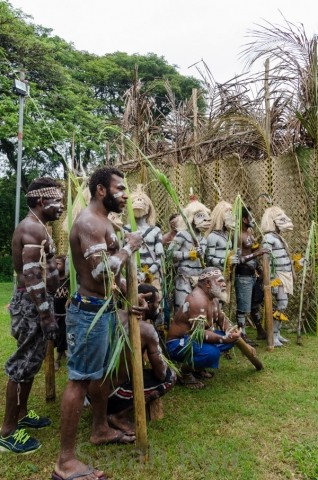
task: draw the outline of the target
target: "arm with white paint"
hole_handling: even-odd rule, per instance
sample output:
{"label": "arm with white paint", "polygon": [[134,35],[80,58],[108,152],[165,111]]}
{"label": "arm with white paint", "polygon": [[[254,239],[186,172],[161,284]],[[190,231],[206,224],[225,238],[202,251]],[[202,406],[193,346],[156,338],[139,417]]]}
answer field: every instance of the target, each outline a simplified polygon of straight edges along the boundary
{"label": "arm with white paint", "polygon": [[42,329],[45,336],[49,339],[54,339],[58,327],[51,310],[47,295],[46,274],[47,263],[46,256],[49,252],[49,246],[50,240],[47,235],[42,226],[34,224],[32,230],[23,235],[21,239],[23,246],[22,252],[23,272],[25,288],[29,296],[36,307],[39,313]]}

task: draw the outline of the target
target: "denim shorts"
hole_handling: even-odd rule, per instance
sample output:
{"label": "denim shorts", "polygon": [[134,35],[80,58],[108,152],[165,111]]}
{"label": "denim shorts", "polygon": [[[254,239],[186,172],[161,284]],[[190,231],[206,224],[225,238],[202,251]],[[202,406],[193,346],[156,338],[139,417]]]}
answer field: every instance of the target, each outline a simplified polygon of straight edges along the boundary
{"label": "denim shorts", "polygon": [[256,277],[252,276],[244,276],[236,275],[235,280],[236,304],[237,311],[245,313],[250,313],[251,309],[253,289],[256,281]]}
{"label": "denim shorts", "polygon": [[116,315],[115,311],[106,311],[98,320],[90,332],[88,333],[89,328],[97,313],[84,311],[71,303],[67,311],[66,322],[66,328],[68,351],[68,376],[69,380],[97,380],[102,379],[106,372],[108,363],[109,346],[111,337],[114,331],[116,323]]}

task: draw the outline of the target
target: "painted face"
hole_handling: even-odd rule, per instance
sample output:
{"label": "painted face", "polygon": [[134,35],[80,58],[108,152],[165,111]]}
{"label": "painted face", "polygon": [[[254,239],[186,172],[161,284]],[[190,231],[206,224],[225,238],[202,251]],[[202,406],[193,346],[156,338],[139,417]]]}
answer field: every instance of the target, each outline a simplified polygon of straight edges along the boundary
{"label": "painted face", "polygon": [[274,222],[279,232],[283,233],[289,231],[293,231],[294,226],[290,218],[284,213],[281,213],[277,215],[277,216],[274,220]]}
{"label": "painted face", "polygon": [[176,231],[177,229],[178,221],[178,217],[173,218],[169,223],[170,227],[170,228],[172,231]]}
{"label": "painted face", "polygon": [[59,218],[63,212],[64,209],[63,198],[62,192],[59,197],[53,198],[43,198],[43,209],[46,216],[47,216],[49,220],[55,220]]}
{"label": "painted face", "polygon": [[211,227],[211,220],[209,215],[207,211],[200,211],[194,215],[193,222],[195,226],[196,229],[202,232],[206,231],[207,230]]}
{"label": "painted face", "polygon": [[235,221],[232,215],[232,209],[231,211],[230,209],[226,211],[224,215],[224,226],[226,230],[234,230],[235,226]]}
{"label": "painted face", "polygon": [[253,218],[249,215],[247,218],[248,222],[247,223],[247,227],[252,228],[256,227],[255,226],[255,223]]}
{"label": "painted face", "polygon": [[150,208],[146,200],[143,196],[140,195],[134,199],[132,203],[134,214],[136,218],[141,218],[147,215],[149,211],[149,207]]}
{"label": "painted face", "polygon": [[146,317],[153,321],[155,321],[160,313],[161,309],[160,308],[160,298],[158,293],[156,291],[155,295],[155,299],[153,301],[152,297],[148,302],[147,300],[148,306],[148,312],[146,313]]}
{"label": "painted face", "polygon": [[60,275],[65,273],[65,261],[63,259],[59,258],[57,258],[56,261],[56,265]]}
{"label": "painted face", "polygon": [[126,192],[125,193],[126,188],[122,178],[116,175],[112,175],[112,178],[109,190],[103,199],[103,203],[105,208],[108,212],[112,212],[120,214],[126,206],[127,198],[128,198]]}
{"label": "painted face", "polygon": [[220,275],[214,275],[211,279],[211,286],[210,291],[211,295],[215,298],[217,298],[223,302],[227,302],[227,293],[225,280],[220,270]]}

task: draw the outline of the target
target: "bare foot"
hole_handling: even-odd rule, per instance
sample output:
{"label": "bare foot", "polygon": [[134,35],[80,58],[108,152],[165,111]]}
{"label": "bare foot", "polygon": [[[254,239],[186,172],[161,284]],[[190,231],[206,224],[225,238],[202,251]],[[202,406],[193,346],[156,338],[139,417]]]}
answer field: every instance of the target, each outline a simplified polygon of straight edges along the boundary
{"label": "bare foot", "polygon": [[105,444],[120,443],[124,444],[133,443],[136,439],[135,435],[128,435],[123,431],[111,428],[106,429],[93,432],[90,438],[91,443],[96,445]]}
{"label": "bare foot", "polygon": [[183,373],[181,377],[179,379],[181,384],[190,389],[196,390],[197,389],[202,389],[205,387],[204,383],[195,378],[191,373]]}
{"label": "bare foot", "polygon": [[131,436],[131,435],[135,436],[135,427],[134,423],[130,421],[126,418],[121,418],[117,416],[115,415],[117,414],[110,414],[112,415],[108,415],[108,422],[110,426],[120,430],[126,434],[127,435]]}
{"label": "bare foot", "polygon": [[62,464],[59,463],[55,465],[55,470],[52,475],[52,480],[63,480],[72,476],[75,480],[75,476],[77,473],[80,480],[106,480],[106,478],[103,471],[96,470],[92,467],[88,466],[77,460],[73,458],[73,460],[66,462]]}

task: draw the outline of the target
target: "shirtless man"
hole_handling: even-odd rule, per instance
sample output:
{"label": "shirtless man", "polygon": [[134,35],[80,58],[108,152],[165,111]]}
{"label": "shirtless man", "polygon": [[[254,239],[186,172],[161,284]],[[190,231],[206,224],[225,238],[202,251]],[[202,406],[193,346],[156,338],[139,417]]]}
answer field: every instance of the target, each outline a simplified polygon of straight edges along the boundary
{"label": "shirtless man", "polygon": [[[223,276],[220,270],[214,267],[208,267],[202,271],[198,279],[197,285],[190,294],[187,295],[184,305],[180,307],[176,314],[168,332],[166,345],[171,359],[185,364],[182,368],[182,383],[192,388],[203,388],[204,384],[196,380],[190,372],[192,365],[197,369],[212,368],[218,368],[221,353],[227,351],[233,347],[237,339],[240,338],[240,332],[236,330],[228,331],[230,324],[219,304],[219,300],[225,302],[226,300],[226,284]],[[204,324],[204,336],[203,343],[192,342],[192,354],[190,359],[187,353],[191,331],[199,320]],[[213,329],[216,323],[219,329]]]}
{"label": "shirtless man", "polygon": [[[160,310],[160,297],[157,288],[150,284],[140,284],[137,291],[144,294],[148,293],[151,295],[147,299],[148,308],[143,312],[140,324],[141,347],[142,353],[146,355],[150,365],[143,369],[145,402],[148,403],[170,391],[176,382],[176,375],[168,366],[162,354],[159,337],[154,326],[158,314]],[[111,394],[108,400],[108,411],[107,409],[109,423],[114,427],[120,429],[128,434],[134,434],[134,425],[131,424],[128,417],[133,407],[133,388],[131,378],[131,371],[129,379],[126,367],[126,361],[130,372],[131,360],[131,351],[126,347],[126,360],[122,359],[117,378],[112,379],[115,389]],[[119,311],[120,317],[128,332],[129,328],[127,312],[123,311]]]}
{"label": "shirtless man", "polygon": [[[72,296],[66,319],[68,348],[68,383],[62,400],[61,413],[61,451],[52,476],[52,480],[63,480],[68,478],[86,480],[105,479],[103,472],[87,466],[76,458],[75,446],[76,434],[85,396],[89,385],[92,406],[93,424],[90,441],[96,445],[104,443],[129,443],[134,441],[135,437],[126,435],[121,431],[112,428],[108,425],[106,408],[110,389],[109,380],[104,378],[107,367],[110,335],[114,329],[116,318],[114,308],[115,298],[113,292],[114,282],[121,288],[120,272],[131,253],[139,249],[143,240],[139,233],[126,233],[126,245],[118,250],[118,240],[112,223],[108,217],[109,212],[121,213],[126,205],[127,197],[123,175],[120,171],[114,168],[101,167],[92,174],[89,183],[91,198],[90,203],[77,217],[73,225],[70,235],[71,252],[79,283],[79,290]],[[95,315],[102,306],[106,309],[96,323]]]}
{"label": "shirtless man", "polygon": [[63,195],[57,181],[47,177],[43,177],[35,180],[31,183],[26,194],[29,213],[18,225],[13,233],[12,246],[14,268],[17,275],[17,282],[14,295],[10,303],[11,329],[12,334],[17,341],[17,350],[8,360],[5,367],[5,371],[9,378],[6,393],[6,404],[4,421],[1,429],[0,444],[0,451],[10,451],[14,453],[28,453],[36,450],[41,447],[40,442],[28,435],[24,428],[42,428],[51,424],[50,418],[38,416],[33,410],[28,411],[27,405],[34,378],[40,369],[46,352],[47,340],[54,340],[57,332],[57,326],[53,313],[53,295],[59,285],[59,275],[54,257],[55,251],[53,241],[49,234],[46,226],[47,222],[57,220],[63,211]]}
{"label": "shirtless man", "polygon": [[251,339],[247,337],[245,329],[246,315],[251,313],[251,318],[257,329],[257,339],[267,339],[266,333],[262,326],[259,310],[260,302],[252,301],[256,299],[255,293],[255,289],[257,277],[257,262],[256,258],[268,252],[268,249],[255,246],[256,242],[252,230],[254,226],[254,222],[250,212],[247,208],[243,207],[242,212],[242,230],[239,242],[241,253],[239,257],[239,262],[236,266],[235,273],[235,285],[237,309],[236,314],[237,325],[242,328],[242,338],[251,345],[256,344]]}

